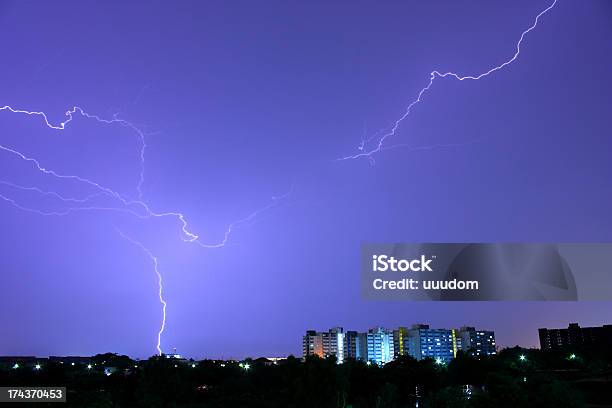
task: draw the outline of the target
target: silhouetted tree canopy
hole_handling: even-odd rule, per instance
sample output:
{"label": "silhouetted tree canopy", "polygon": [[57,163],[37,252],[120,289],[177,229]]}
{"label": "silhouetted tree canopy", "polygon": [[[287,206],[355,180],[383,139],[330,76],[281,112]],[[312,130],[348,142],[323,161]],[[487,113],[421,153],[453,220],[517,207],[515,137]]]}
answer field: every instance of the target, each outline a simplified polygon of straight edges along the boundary
{"label": "silhouetted tree canopy", "polygon": [[608,357],[548,352],[513,348],[503,350],[496,356],[479,359],[460,353],[447,366],[428,359],[418,361],[411,357],[401,356],[382,367],[349,358],[340,365],[334,357],[327,358],[309,357],[303,361],[292,356],[279,362],[262,359],[236,361],[186,360],[157,355],[143,362],[112,353],[99,354],[89,359],[90,363],[65,364],[55,361],[42,362],[40,371],[26,365],[16,370],[8,365],[0,368],[0,384],[16,386],[65,385],[68,389],[68,407],[223,408],[401,408],[414,407],[418,401],[420,407],[440,408],[445,407],[461,408],[586,407],[586,402],[612,407],[610,364]]}

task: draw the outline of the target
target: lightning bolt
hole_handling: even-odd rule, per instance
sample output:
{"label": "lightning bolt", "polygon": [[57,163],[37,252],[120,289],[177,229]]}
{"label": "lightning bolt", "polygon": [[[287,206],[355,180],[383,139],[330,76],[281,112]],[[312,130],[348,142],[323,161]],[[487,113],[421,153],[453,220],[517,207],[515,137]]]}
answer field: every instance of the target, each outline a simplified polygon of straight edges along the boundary
{"label": "lightning bolt", "polygon": [[[217,248],[225,245],[234,227],[252,219],[262,212],[277,206],[279,200],[274,197],[272,203],[256,211],[245,218],[232,223],[228,227],[221,242],[212,244],[201,242],[199,235],[189,230],[187,218],[183,213],[175,211],[159,212],[154,210],[143,199],[130,200],[114,190],[90,179],[76,175],[63,174],[43,166],[40,161],[12,148],[0,144],[0,150],[11,154],[32,165],[34,169],[46,175],[62,180],[69,180],[86,185],[98,191],[98,194],[89,196],[89,200],[95,195],[106,195],[118,201],[122,208],[104,208],[110,210],[128,212],[140,218],[151,218],[174,217],[179,222],[184,241],[195,243],[205,248]],[[76,107],[66,112],[67,119],[57,125],[52,124],[48,119],[47,113],[17,109],[5,105],[0,111],[7,110],[11,112],[42,117],[47,127],[56,130],[64,130],[69,123],[73,121],[75,112],[82,116],[106,124],[120,124],[136,131],[142,141],[141,154],[141,178],[137,186],[138,194],[142,196],[141,188],[144,181],[144,150],[146,146],[145,133],[130,122],[115,118],[108,120],[86,112],[82,108]],[[38,188],[18,186],[12,183],[13,187],[37,191],[46,195],[52,195],[64,201],[76,201],[73,199],[67,200],[59,194],[54,192],[44,192]],[[68,212],[90,209],[86,208],[69,208]],[[135,209],[139,209],[141,213],[137,213]],[[289,193],[280,197],[285,198]],[[96,206],[91,209],[100,209]],[[5,182],[0,184],[9,185]]]}
{"label": "lightning bolt", "polygon": [[163,281],[161,273],[159,271],[159,267],[158,258],[146,247],[140,242],[129,237],[119,230],[117,230],[121,237],[133,244],[137,246],[146,254],[153,264],[154,270],[157,276],[158,288],[158,295],[159,301],[162,306],[162,320],[157,336],[157,342],[156,347],[158,355],[162,356],[161,343],[161,338],[165,329],[167,312],[167,303],[163,296]]}
{"label": "lightning bolt", "polygon": [[292,183],[290,189],[287,193],[277,196],[273,196],[271,203],[251,213],[245,217],[229,224],[224,234],[223,239],[219,242],[215,244],[204,244],[198,241],[196,241],[197,244],[205,248],[217,248],[225,246],[227,243],[233,230],[243,224],[250,222],[257,218],[260,214],[269,210],[277,206],[280,202],[288,197],[293,193],[294,187],[294,183]]}
{"label": "lightning bolt", "polygon": [[81,108],[76,106],[66,112],[65,115],[67,119],[57,125],[52,124],[49,120],[47,114],[41,111],[29,111],[20,109],[16,109],[8,105],[6,105],[0,108],[0,111],[6,110],[18,114],[23,114],[31,116],[38,116],[42,118],[48,128],[56,130],[65,130],[67,125],[73,121],[75,114],[78,114],[85,118],[92,119],[100,123],[109,124],[118,124],[134,131],[139,137],[141,143],[140,154],[140,169],[139,180],[136,189],[138,193],[138,198],[142,200],[142,187],[144,183],[145,150],[147,147],[145,133],[140,129],[130,122],[116,117],[116,115],[111,119],[104,119],[96,115],[90,114],[86,112]]}
{"label": "lightning bolt", "polygon": [[[266,206],[253,212],[247,216],[228,225],[221,241],[214,243],[202,242],[198,234],[191,231],[185,214],[177,211],[160,212],[153,210],[143,198],[142,187],[144,183],[145,151],[147,146],[144,132],[132,123],[115,116],[111,119],[105,119],[87,112],[79,107],[74,107],[65,113],[66,119],[58,124],[53,124],[45,112],[17,109],[5,104],[0,110],[18,114],[39,117],[50,130],[63,131],[78,116],[108,125],[120,125],[130,129],[136,133],[140,141],[140,177],[136,187],[137,199],[130,199],[109,187],[90,179],[73,174],[64,174],[43,165],[41,161],[13,148],[0,144],[0,151],[9,154],[26,163],[43,175],[60,181],[76,183],[95,191],[82,198],[67,197],[57,192],[44,190],[35,186],[25,186],[0,179],[0,185],[12,190],[35,193],[41,196],[50,197],[67,206],[61,211],[47,211],[25,206],[10,196],[0,193],[0,199],[21,210],[45,216],[65,216],[78,211],[103,211],[124,213],[142,219],[172,217],[178,221],[181,233],[181,239],[185,242],[196,244],[203,248],[220,248],[227,244],[234,229],[257,218],[260,214],[279,205],[280,201],[289,196],[293,190],[293,183],[289,192],[280,196],[272,197],[272,202]],[[161,355],[161,338],[165,328],[167,303],[163,297],[163,282],[158,263],[158,258],[142,243],[118,231],[122,237],[140,248],[152,261],[158,280],[158,295],[163,311],[163,318],[158,332],[156,350]],[[113,201],[114,205],[91,205],[92,200],[106,198]]]}
{"label": "lightning bolt", "polygon": [[437,78],[442,78],[451,77],[459,81],[470,80],[478,80],[504,68],[515,61],[518,57],[520,53],[520,47],[526,35],[537,27],[540,18],[549,11],[556,5],[557,0],[554,0],[551,4],[537,15],[533,24],[522,33],[516,45],[516,51],[511,58],[499,65],[493,67],[484,72],[474,75],[462,75],[452,72],[439,73],[436,69],[430,73],[429,80],[426,86],[420,90],[416,99],[411,102],[407,107],[403,115],[398,118],[390,129],[378,138],[378,142],[376,146],[370,150],[366,150],[365,144],[376,138],[376,135],[368,139],[362,139],[358,147],[359,153],[343,157],[336,159],[337,161],[361,158],[361,157],[368,158],[373,165],[373,155],[387,149],[383,149],[386,139],[395,135],[400,125],[410,114],[414,106],[421,102],[424,95],[432,86]]}

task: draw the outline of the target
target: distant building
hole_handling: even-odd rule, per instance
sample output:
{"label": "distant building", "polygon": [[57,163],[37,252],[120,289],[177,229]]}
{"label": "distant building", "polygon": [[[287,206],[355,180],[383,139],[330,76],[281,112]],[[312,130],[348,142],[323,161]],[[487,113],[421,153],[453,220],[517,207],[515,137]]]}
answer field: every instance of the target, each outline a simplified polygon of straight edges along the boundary
{"label": "distant building", "polygon": [[316,355],[322,358],[324,357],[323,350],[323,344],[322,333],[317,332],[312,330],[308,330],[303,338],[303,355],[304,357]]}
{"label": "distant building", "polygon": [[285,357],[263,357],[270,362],[274,365],[278,365],[278,364],[283,362],[287,360],[287,358]]}
{"label": "distant building", "polygon": [[359,333],[355,331],[346,331],[344,338],[344,359],[362,359]]}
{"label": "distant building", "polygon": [[419,360],[426,358],[430,358],[447,363],[451,361],[456,356],[457,346],[455,330],[447,329],[431,329],[429,325],[417,324],[412,327],[408,332],[408,354]]}
{"label": "distant building", "polygon": [[325,358],[331,356],[335,356],[339,363],[344,362],[345,353],[344,349],[345,341],[345,334],[343,328],[339,327],[335,327],[326,332],[307,331],[305,336],[303,336],[303,356],[306,357],[312,355],[316,355],[322,358]]}
{"label": "distant building", "polygon": [[361,359],[380,365],[383,365],[391,361],[395,358],[393,336],[393,332],[380,327],[376,327],[363,334],[360,336],[361,340],[365,344],[360,344],[361,348]]}
{"label": "distant building", "polygon": [[576,323],[570,323],[567,329],[553,329],[539,328],[539,332],[540,346],[542,350],[578,350],[582,349],[599,350],[612,347],[612,325],[606,325],[599,327],[581,327]]}
{"label": "distant building", "polygon": [[335,356],[340,364],[343,362],[345,353],[344,350],[344,344],[345,336],[344,331],[342,327],[337,327],[330,329],[327,333],[323,333],[323,348],[325,356]]}
{"label": "distant building", "polygon": [[393,335],[394,351],[395,357],[404,355],[408,355],[408,351],[409,329],[406,327],[399,327],[393,331]]}
{"label": "distant building", "polygon": [[462,327],[457,331],[456,335],[459,341],[458,344],[458,349],[460,349],[466,353],[475,357],[495,355],[497,351],[494,332],[485,330],[477,330],[473,327],[469,327]]}
{"label": "distant building", "polygon": [[264,357],[261,357],[254,360],[254,363],[267,366],[272,366],[277,364],[277,363],[269,359]]}

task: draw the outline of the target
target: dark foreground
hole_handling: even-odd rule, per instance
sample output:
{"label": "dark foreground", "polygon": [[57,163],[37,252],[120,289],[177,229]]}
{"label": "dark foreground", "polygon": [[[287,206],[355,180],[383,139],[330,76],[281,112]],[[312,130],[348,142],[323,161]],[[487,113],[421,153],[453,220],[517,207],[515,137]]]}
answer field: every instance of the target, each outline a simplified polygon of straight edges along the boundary
{"label": "dark foreground", "polygon": [[[67,386],[67,404],[36,403],[31,406],[117,407],[288,408],[294,407],[335,408],[476,407],[520,408],[529,407],[612,407],[612,357],[603,355],[546,353],[535,350],[523,350],[516,348],[504,350],[496,357],[478,360],[461,354],[447,366],[431,360],[417,361],[408,357],[402,357],[382,367],[357,361],[336,364],[334,359],[311,358],[304,362],[292,357],[276,363],[267,360],[223,361],[204,360],[199,362],[163,357],[154,357],[145,361],[133,361],[127,357],[110,354],[98,355],[89,359],[38,362],[24,359],[20,363],[5,359],[0,367],[0,386]],[[14,404],[23,408],[29,404]]]}

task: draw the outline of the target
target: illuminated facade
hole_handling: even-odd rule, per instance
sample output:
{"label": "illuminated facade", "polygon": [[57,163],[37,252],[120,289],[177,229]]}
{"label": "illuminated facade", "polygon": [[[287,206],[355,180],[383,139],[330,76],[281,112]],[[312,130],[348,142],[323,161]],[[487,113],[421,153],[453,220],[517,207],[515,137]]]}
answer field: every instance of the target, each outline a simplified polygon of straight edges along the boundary
{"label": "illuminated facade", "polygon": [[361,359],[380,365],[383,365],[391,361],[395,358],[393,336],[393,332],[379,327],[370,329],[367,333],[364,333],[360,336],[361,340]]}
{"label": "illuminated facade", "polygon": [[323,358],[323,348],[322,337],[321,333],[315,331],[309,330],[303,338],[303,356],[305,357],[315,355]]}
{"label": "illuminated facade", "polygon": [[496,353],[495,337],[494,332],[478,330],[472,327],[463,327],[459,330],[451,329],[432,329],[428,325],[418,324],[411,327],[399,327],[393,330],[389,330],[379,327],[371,329],[364,333],[359,333],[355,331],[345,331],[340,327],[333,328],[326,332],[307,331],[303,339],[303,356],[316,355],[323,358],[330,356],[336,356],[340,364],[347,359],[357,359],[380,365],[384,365],[400,356],[407,355],[411,356],[418,360],[429,358],[434,360],[439,364],[448,363],[456,356],[458,351],[462,350],[476,357],[481,356],[492,355]]}
{"label": "illuminated facade", "polygon": [[324,358],[331,356],[335,356],[340,364],[343,362],[345,357],[345,334],[343,328],[339,327],[335,327],[326,332],[307,331],[305,336],[303,336],[303,356],[306,357],[311,355],[315,355]]}
{"label": "illuminated facade", "polygon": [[455,357],[459,347],[455,330],[451,329],[432,329],[427,325],[419,324],[413,326],[408,332],[408,339],[407,343],[408,349],[408,354],[419,360],[426,358],[431,358],[439,362],[449,363]]}
{"label": "illuminated facade", "polygon": [[458,335],[461,340],[462,347],[461,348],[464,352],[475,357],[487,356],[496,354],[496,348],[495,335],[493,331],[481,330],[477,330],[473,327],[463,327],[458,331]]}
{"label": "illuminated facade", "polygon": [[400,327],[392,331],[393,335],[394,351],[395,357],[404,355],[408,355],[408,339],[409,335],[408,333],[409,329],[406,327]]}

